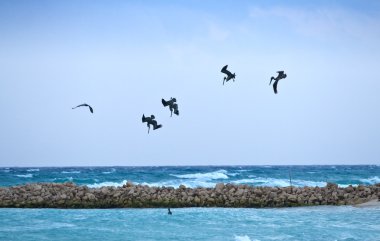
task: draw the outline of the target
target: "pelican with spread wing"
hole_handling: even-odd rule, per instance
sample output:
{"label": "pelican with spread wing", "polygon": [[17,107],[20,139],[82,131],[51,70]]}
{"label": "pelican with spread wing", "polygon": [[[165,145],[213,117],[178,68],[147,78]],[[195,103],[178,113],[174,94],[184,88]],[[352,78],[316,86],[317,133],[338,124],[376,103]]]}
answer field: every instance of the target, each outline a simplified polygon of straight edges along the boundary
{"label": "pelican with spread wing", "polygon": [[161,128],[162,126],[161,124],[157,124],[157,120],[156,122],[155,117],[156,116],[152,115],[149,117],[145,117],[144,113],[142,117],[142,122],[145,123],[146,121],[148,129],[148,135],[150,130],[150,125],[154,126],[153,127],[153,131],[154,130]]}
{"label": "pelican with spread wing", "polygon": [[233,74],[228,70],[227,69],[228,65],[225,65],[221,70],[221,72],[227,75],[227,76],[224,77],[223,82],[223,86],[225,81],[226,81],[226,82],[230,80],[231,78],[234,82],[235,80],[236,75],[234,72]]}
{"label": "pelican with spread wing", "polygon": [[77,106],[72,108],[73,109],[80,107],[89,107],[90,112],[93,113],[93,108],[89,105],[85,103],[83,104],[81,104]]}
{"label": "pelican with spread wing", "polygon": [[173,113],[173,110],[176,115],[179,115],[178,104],[175,102],[177,101],[176,98],[172,98],[171,96],[171,99],[167,101],[163,99],[162,98],[162,103],[164,107],[169,106],[169,108],[171,112],[171,118]]}

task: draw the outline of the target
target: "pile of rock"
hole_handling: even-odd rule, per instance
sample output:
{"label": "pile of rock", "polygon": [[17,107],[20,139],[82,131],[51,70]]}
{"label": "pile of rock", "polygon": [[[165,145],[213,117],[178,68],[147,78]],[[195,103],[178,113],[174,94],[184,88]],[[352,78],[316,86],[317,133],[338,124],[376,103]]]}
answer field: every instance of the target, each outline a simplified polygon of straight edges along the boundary
{"label": "pile of rock", "polygon": [[213,188],[187,188],[182,185],[176,189],[172,187],[151,187],[144,185],[136,185],[129,182],[122,187],[112,187],[90,188],[86,186],[78,186],[73,183],[58,184],[54,183],[37,183],[11,187],[0,188],[0,207],[46,208],[140,208],[163,207],[277,207],[307,206],[314,205],[350,205],[363,203],[380,197],[380,184],[368,186],[351,186],[344,188],[340,188],[335,184],[330,183],[325,187],[257,187],[246,185],[236,185],[219,183]]}

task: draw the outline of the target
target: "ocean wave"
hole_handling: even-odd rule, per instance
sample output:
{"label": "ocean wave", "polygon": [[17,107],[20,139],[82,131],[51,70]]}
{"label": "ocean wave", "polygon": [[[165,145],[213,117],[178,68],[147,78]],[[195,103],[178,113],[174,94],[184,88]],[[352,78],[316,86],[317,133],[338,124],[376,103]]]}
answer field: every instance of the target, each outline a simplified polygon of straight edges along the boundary
{"label": "ocean wave", "polygon": [[[141,184],[142,185],[146,185],[150,187],[164,187],[162,186],[169,187],[178,188],[181,184],[189,188],[206,187],[211,188],[215,187],[216,183],[197,180],[191,180],[183,181],[176,179],[178,180],[172,180],[157,182],[140,182],[142,183],[137,182],[133,182],[133,184],[137,185]],[[89,187],[92,188],[98,188],[108,186],[116,187],[120,187],[126,184],[128,180],[124,180],[120,182],[105,182],[90,184],[85,185]]]}
{"label": "ocean wave", "polygon": [[65,174],[78,174],[82,172],[80,171],[63,171],[60,173]]}
{"label": "ocean wave", "polygon": [[30,169],[27,169],[27,172],[38,172],[41,170],[38,168],[34,168]]}
{"label": "ocean wave", "polygon": [[27,178],[32,178],[33,176],[33,174],[28,174],[22,175],[24,174],[15,175],[18,177]]}
{"label": "ocean wave", "polygon": [[378,176],[374,176],[366,179],[360,179],[360,181],[366,184],[374,185],[375,184],[380,183],[380,178]]}
{"label": "ocean wave", "polygon": [[111,168],[111,170],[109,171],[104,171],[101,173],[105,174],[109,174],[117,172],[116,171],[116,169],[115,168]]}
{"label": "ocean wave", "polygon": [[[115,182],[105,182],[90,184],[85,185],[89,187],[92,188],[109,187],[109,186],[116,187],[120,187],[127,183],[127,180],[123,180],[123,181],[119,183]],[[135,184],[137,184],[136,182]]]}
{"label": "ocean wave", "polygon": [[226,179],[230,178],[226,175],[227,173],[227,171],[222,169],[217,171],[212,172],[202,173],[183,174],[179,175],[177,174],[169,174],[172,176],[185,179],[196,179],[207,180],[222,179]]}
{"label": "ocean wave", "polygon": [[[250,184],[256,186],[266,186],[275,187],[273,186],[281,187],[285,187],[290,186],[290,181],[287,179],[264,178],[263,178],[258,177],[256,178],[248,179],[244,179],[233,181],[232,182],[232,183],[237,184]],[[296,180],[298,179],[292,180],[292,186],[302,187],[306,186],[315,187],[315,186],[322,187],[326,186],[326,182],[313,181],[303,180]]]}
{"label": "ocean wave", "polygon": [[215,187],[216,183],[212,182],[203,181],[199,180],[189,180],[185,181],[177,180],[168,180],[170,181],[157,182],[149,183],[145,182],[141,183],[143,185],[147,185],[151,187],[161,187],[163,186],[168,187],[172,187],[177,188],[181,185],[183,185],[189,188],[193,188],[202,187],[211,188]]}
{"label": "ocean wave", "polygon": [[[234,236],[235,240],[236,241],[253,241],[249,238],[250,237],[246,235],[242,236],[236,235]],[[254,241],[260,241],[256,239],[255,239]]]}

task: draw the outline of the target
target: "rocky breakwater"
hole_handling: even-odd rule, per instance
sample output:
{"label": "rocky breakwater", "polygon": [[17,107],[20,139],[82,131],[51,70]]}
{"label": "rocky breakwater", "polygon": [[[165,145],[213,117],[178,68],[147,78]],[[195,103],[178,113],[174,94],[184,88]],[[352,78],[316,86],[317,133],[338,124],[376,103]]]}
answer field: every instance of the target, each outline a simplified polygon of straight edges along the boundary
{"label": "rocky breakwater", "polygon": [[351,186],[344,188],[340,188],[335,184],[328,183],[326,187],[255,187],[247,185],[218,184],[213,188],[187,188],[182,185],[177,189],[170,187],[151,187],[143,185],[137,185],[129,182],[122,187],[89,188],[85,186],[78,186],[72,183],[59,184],[55,183],[37,183],[11,187],[0,187],[0,207],[39,208],[142,208],[165,207],[252,207],[256,208],[263,207],[286,207],[320,205],[351,205],[363,203],[380,197],[380,184],[368,186]]}

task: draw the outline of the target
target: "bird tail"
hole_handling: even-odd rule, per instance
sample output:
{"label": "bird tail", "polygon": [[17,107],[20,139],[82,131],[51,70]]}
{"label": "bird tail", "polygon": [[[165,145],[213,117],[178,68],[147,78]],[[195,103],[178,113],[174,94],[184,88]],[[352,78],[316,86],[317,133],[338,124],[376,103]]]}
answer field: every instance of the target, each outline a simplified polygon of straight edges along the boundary
{"label": "bird tail", "polygon": [[179,115],[179,111],[178,110],[174,110],[174,113],[177,115]]}
{"label": "bird tail", "polygon": [[274,78],[273,75],[270,80],[269,86]]}
{"label": "bird tail", "polygon": [[168,106],[169,105],[168,101],[166,101],[163,99],[162,98],[162,103],[164,107]]}
{"label": "bird tail", "polygon": [[144,114],[143,113],[142,120],[143,123],[146,122],[146,118]]}

